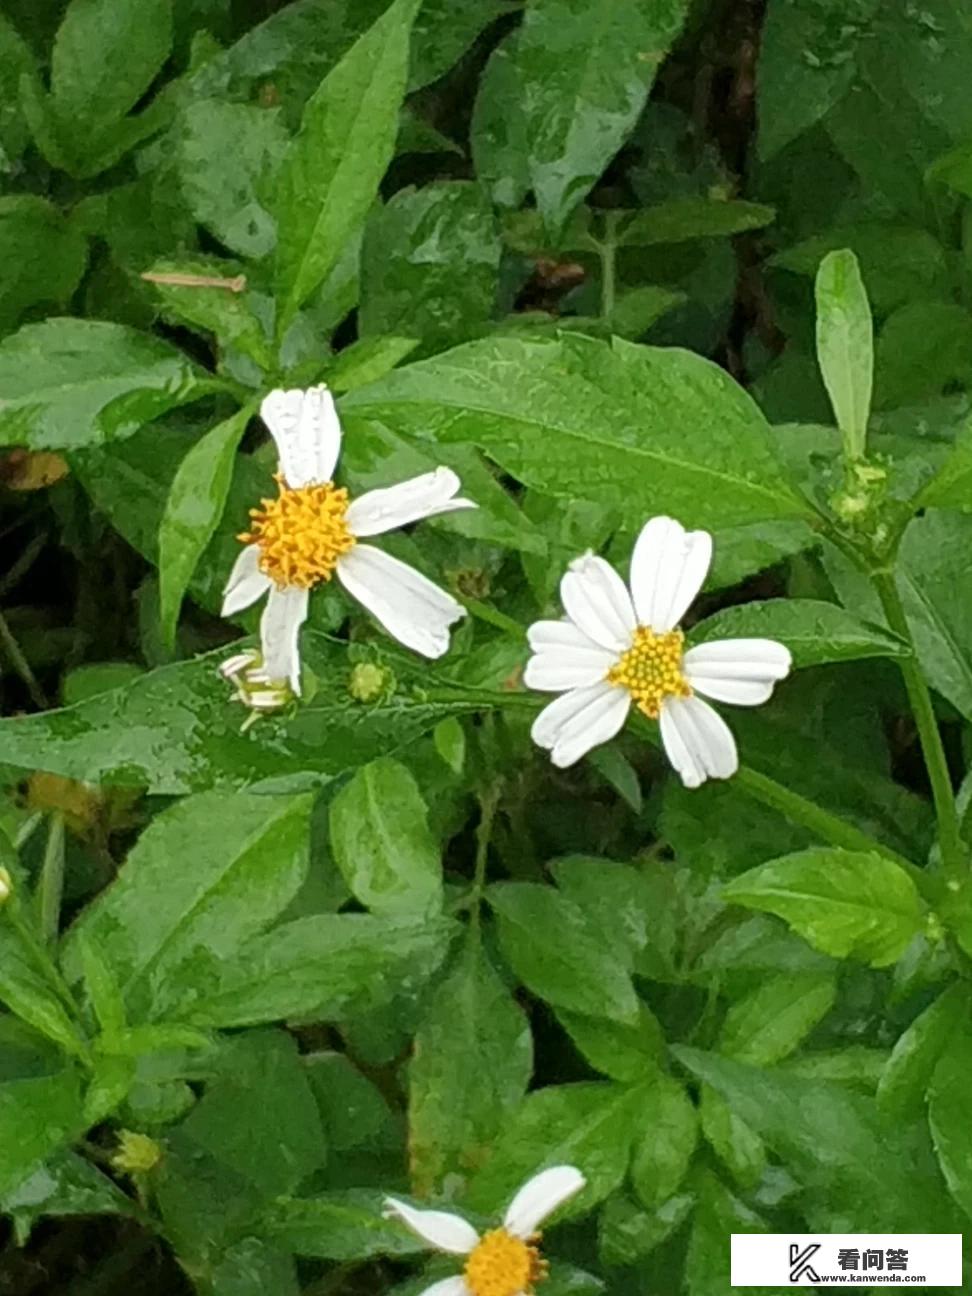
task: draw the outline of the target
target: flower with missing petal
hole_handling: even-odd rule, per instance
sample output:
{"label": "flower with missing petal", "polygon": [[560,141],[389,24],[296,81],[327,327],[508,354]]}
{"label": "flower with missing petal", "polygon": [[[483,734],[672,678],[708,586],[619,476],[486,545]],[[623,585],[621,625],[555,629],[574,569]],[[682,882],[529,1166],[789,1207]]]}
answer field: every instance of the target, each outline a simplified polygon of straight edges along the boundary
{"label": "flower with missing petal", "polygon": [[250,528],[238,538],[246,546],[235,563],[225,589],[222,616],[232,617],[266,594],[267,601],[260,625],[264,673],[270,681],[288,680],[293,691],[300,694],[299,630],[307,614],[310,588],[335,576],[395,639],[426,657],[436,658],[448,651],[450,626],[466,614],[460,603],[409,565],[362,540],[435,515],[477,507],[472,501],[456,497],[461,482],[446,466],[389,487],[369,491],[352,500],[332,479],[341,448],[341,429],[331,392],[322,385],[306,390],[274,390],[262,401],[261,416],[274,437],[279,455],[278,498],[263,500],[260,509],[252,509]]}
{"label": "flower with missing petal", "polygon": [[534,742],[551,752],[552,762],[563,769],[620,732],[633,702],[648,717],[659,720],[663,747],[686,787],[697,788],[708,778],[728,778],[739,768],[735,738],[721,717],[700,695],[734,705],[755,706],[768,700],[775,684],[789,673],[792,658],[785,645],[763,638],[715,640],[684,650],[684,636],[678,624],[703,585],[712,557],[712,537],[704,531],[687,532],[673,518],[655,517],[644,526],[635,544],[630,567],[630,591],[607,561],[589,553],[572,562],[559,587],[566,618],[533,623],[527,636],[533,653],[525,669],[524,682],[533,689],[563,694],[540,712],[531,728]]}
{"label": "flower with missing petal", "polygon": [[398,1218],[414,1233],[434,1249],[465,1259],[463,1273],[434,1283],[425,1289],[419,1296],[531,1296],[536,1283],[546,1277],[547,1266],[540,1253],[538,1227],[551,1213],[585,1186],[585,1178],[576,1167],[559,1166],[542,1171],[533,1177],[516,1193],[505,1214],[502,1226],[480,1236],[472,1225],[460,1216],[448,1212],[418,1209],[394,1198],[386,1198],[385,1216]]}

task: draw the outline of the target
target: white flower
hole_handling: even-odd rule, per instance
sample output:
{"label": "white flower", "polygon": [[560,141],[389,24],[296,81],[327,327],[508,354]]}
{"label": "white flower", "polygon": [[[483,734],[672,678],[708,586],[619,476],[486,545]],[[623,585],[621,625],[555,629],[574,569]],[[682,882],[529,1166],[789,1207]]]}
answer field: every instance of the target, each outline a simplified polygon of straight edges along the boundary
{"label": "white flower", "polygon": [[450,625],[466,614],[460,603],[410,566],[361,540],[437,514],[477,507],[472,501],[456,497],[461,484],[455,473],[443,467],[387,488],[372,490],[351,501],[346,489],[336,487],[331,480],[341,449],[341,429],[333,399],[325,385],[305,390],[274,390],[262,401],[261,416],[275,439],[279,456],[278,497],[251,511],[251,528],[239,538],[246,544],[232,570],[224,592],[222,615],[230,618],[266,594],[267,603],[261,622],[262,658],[268,680],[288,680],[295,694],[300,692],[299,629],[306,617],[310,587],[336,575],[343,585],[399,642],[429,658],[439,657],[448,650]]}
{"label": "white flower", "polygon": [[696,788],[708,778],[728,778],[739,768],[735,741],[726,723],[698,694],[735,705],[752,706],[768,701],[775,683],[787,675],[792,664],[789,649],[774,640],[754,638],[711,641],[683,651],[684,636],[677,625],[704,583],[711,561],[712,537],[704,531],[688,532],[674,519],[656,516],[643,527],[631,556],[630,593],[611,565],[590,553],[572,562],[559,587],[566,619],[533,623],[528,633],[532,655],[523,676],[528,688],[563,693],[538,715],[531,730],[535,743],[551,751],[553,764],[564,769],[594,747],[611,739],[621,730],[633,701],[650,718],[658,718],[664,749],[686,787]]}
{"label": "white flower", "polygon": [[534,1176],[516,1193],[505,1214],[502,1227],[488,1232],[481,1237],[473,1226],[460,1216],[447,1212],[418,1209],[394,1198],[386,1198],[385,1217],[397,1217],[414,1233],[436,1250],[466,1258],[463,1274],[438,1281],[425,1289],[421,1296],[526,1296],[533,1291],[534,1284],[546,1275],[546,1263],[539,1252],[537,1228],[544,1219],[585,1186],[586,1180],[579,1170],[571,1166],[558,1166],[542,1171]]}

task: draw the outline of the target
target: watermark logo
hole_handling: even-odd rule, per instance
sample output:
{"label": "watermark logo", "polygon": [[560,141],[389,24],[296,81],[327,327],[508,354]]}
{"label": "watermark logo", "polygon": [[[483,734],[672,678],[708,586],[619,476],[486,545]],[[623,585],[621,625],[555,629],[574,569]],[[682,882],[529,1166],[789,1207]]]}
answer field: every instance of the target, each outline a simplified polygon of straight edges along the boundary
{"label": "watermark logo", "polygon": [[796,1243],[791,1243],[789,1247],[790,1271],[790,1281],[795,1283],[805,1279],[815,1283],[820,1281],[819,1276],[810,1263],[811,1257],[820,1250],[820,1243],[812,1243],[802,1247]]}
{"label": "watermark logo", "polygon": [[962,1234],[819,1234],[815,1235],[777,1234],[732,1234],[730,1245],[731,1271],[730,1280],[733,1287],[768,1287],[863,1286],[962,1287]]}

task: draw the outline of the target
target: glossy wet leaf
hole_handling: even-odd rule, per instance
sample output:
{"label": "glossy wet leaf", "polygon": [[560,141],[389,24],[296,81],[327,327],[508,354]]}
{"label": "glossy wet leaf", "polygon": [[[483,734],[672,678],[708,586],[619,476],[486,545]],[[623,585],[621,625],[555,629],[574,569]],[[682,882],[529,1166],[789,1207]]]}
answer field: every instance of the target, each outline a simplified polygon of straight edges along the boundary
{"label": "glossy wet leaf", "polygon": [[749,1126],[736,1115],[722,1097],[710,1085],[703,1085],[700,1090],[699,1111],[700,1128],[707,1142],[741,1188],[753,1190],[765,1173],[767,1158],[763,1141]]}
{"label": "glossy wet leaf", "polygon": [[630,1087],[609,1083],[579,1083],[541,1087],[530,1093],[507,1121],[488,1163],[471,1182],[468,1197],[470,1205],[479,1212],[500,1215],[518,1188],[533,1174],[549,1165],[576,1165],[587,1178],[587,1187],[556,1214],[558,1219],[583,1213],[619,1186],[626,1172],[638,1112],[644,1100],[644,1086]]}
{"label": "glossy wet leaf", "polygon": [[0,1083],[0,1143],[4,1150],[0,1163],[0,1196],[5,1198],[16,1191],[47,1159],[82,1132],[80,1087],[77,1075],[71,1070],[40,1077],[11,1080]]}
{"label": "glossy wet leaf", "polygon": [[209,431],[194,445],[180,465],[171,486],[159,532],[160,614],[163,636],[170,645],[174,642],[177,623],[182,600],[197,563],[210,541],[221,518],[230,486],[237,447],[249,421],[253,407],[248,406]]}
{"label": "glossy wet leaf", "polygon": [[756,601],[723,609],[694,626],[689,636],[692,644],[727,638],[763,637],[778,640],[791,650],[795,667],[806,667],[831,662],[849,661],[875,657],[900,658],[910,656],[910,649],[904,641],[881,626],[867,621],[838,605],[810,599],[775,599],[767,601]]}
{"label": "glossy wet leaf", "polygon": [[0,929],[0,1001],[19,1018],[70,1054],[77,1055],[83,1052],[82,1034],[66,1003],[43,966],[39,962],[29,940],[25,940],[20,932],[5,924]]}
{"label": "glossy wet leaf", "polygon": [[0,259],[4,266],[3,280],[0,284],[0,333],[7,332],[18,323],[26,310],[41,305],[64,306],[78,285],[87,262],[87,242],[48,199],[32,195],[18,195],[0,198]]}
{"label": "glossy wet leaf", "polygon": [[683,1085],[659,1071],[644,1088],[637,1116],[638,1122],[631,1167],[631,1182],[643,1205],[650,1209],[657,1208],[679,1189],[694,1153],[698,1136],[698,1120],[696,1111]]}
{"label": "glossy wet leaf", "polygon": [[969,999],[965,987],[959,982],[945,990],[916,1017],[898,1038],[881,1074],[877,1090],[877,1104],[886,1117],[893,1120],[905,1119],[919,1112],[940,1059],[968,1017]]}
{"label": "glossy wet leaf", "polygon": [[204,982],[197,978],[180,998],[179,1012],[195,1025],[227,1027],[257,1024],[281,1019],[336,1020],[386,1004],[399,995],[421,993],[429,977],[446,956],[454,927],[448,919],[427,920],[420,924],[388,920],[360,914],[324,915],[297,919],[251,941],[234,957],[226,959]]}
{"label": "glossy wet leaf", "polygon": [[768,978],[750,992],[737,999],[730,1005],[723,1023],[719,1044],[720,1051],[738,1060],[762,1066],[774,1065],[793,1052],[833,1006],[836,998],[836,983],[831,971],[816,973],[790,974]]}
{"label": "glossy wet leaf", "polygon": [[489,1159],[491,1148],[508,1115],[515,1110],[527,1090],[533,1063],[532,1038],[527,1018],[477,943],[470,941],[446,979],[438,986],[416,1034],[409,1072],[409,1139],[412,1187],[422,1197],[437,1189],[451,1173],[467,1177]]}
{"label": "glossy wet leaf", "polygon": [[420,338],[429,349],[438,350],[467,338],[495,314],[501,247],[497,225],[489,202],[479,186],[473,182],[451,181],[396,193],[368,222],[362,247],[361,296],[358,318],[362,336],[388,333]]}
{"label": "glossy wet leaf", "polygon": [[133,1020],[144,1020],[157,1001],[178,999],[178,985],[206,980],[251,937],[264,929],[282,912],[304,881],[308,867],[310,796],[267,797],[238,792],[229,799],[217,792],[184,799],[155,819],[132,850],[116,881],[103,891],[72,930],[66,945],[65,966],[74,975],[81,969],[81,939],[94,946],[118,980]]}
{"label": "glossy wet leaf", "polygon": [[124,438],[168,410],[199,398],[216,385],[180,351],[163,340],[118,324],[100,321],[60,318],[26,326],[0,343],[0,445],[24,445],[32,449],[76,449]]}
{"label": "glossy wet leaf", "polygon": [[371,1256],[409,1256],[419,1254],[424,1248],[422,1242],[399,1222],[383,1218],[382,1212],[385,1193],[376,1189],[355,1189],[305,1198],[281,1198],[264,1218],[262,1225],[268,1236],[299,1255],[339,1261],[357,1260]]}
{"label": "glossy wet leaf", "polygon": [[405,91],[411,26],[418,0],[397,0],[329,73],[306,107],[300,131],[284,158],[274,190],[273,209],[278,229],[276,281],[282,331],[302,304],[334,268],[349,238],[361,225],[376,196],[379,183],[392,156],[398,129],[398,114]]}
{"label": "glossy wet leaf", "polygon": [[771,449],[767,425],[751,400],[721,369],[687,352],[564,336],[551,342],[504,338],[470,343],[438,357],[413,364],[344,399],[345,408],[388,422],[394,429],[443,440],[473,442],[522,483],[554,495],[588,499],[619,509],[634,526],[651,514],[669,510],[687,525],[717,526],[800,514],[804,507],[787,483]]}
{"label": "glossy wet leaf", "polygon": [[[245,714],[216,668],[238,646],[150,672],[126,687],[68,709],[0,721],[0,735],[7,762],[31,768],[45,768],[69,777],[147,788],[170,796],[220,786],[228,788],[262,784],[269,789],[294,781],[307,788],[407,744],[446,716],[466,714],[479,708],[472,700],[431,701],[408,685],[386,699],[366,704],[355,701],[347,690],[352,666],[345,648],[305,630],[304,659],[321,681],[316,694],[291,715],[266,717],[245,733],[239,732]],[[390,667],[393,675],[402,671],[396,659]]]}
{"label": "glossy wet leaf", "polygon": [[559,229],[623,143],[642,110],[660,64],[680,30],[688,7],[679,0],[646,5],[637,0],[606,0],[595,8],[578,0],[537,0],[529,6],[517,42],[516,60],[521,80],[531,182],[540,212],[551,231]]}
{"label": "glossy wet leaf", "polygon": [[524,113],[522,80],[516,56],[516,39],[514,34],[501,43],[492,53],[480,80],[473,110],[470,141],[477,177],[498,207],[516,209],[529,192],[531,181],[528,160],[527,125]]}
{"label": "glossy wet leaf", "polygon": [[929,1091],[929,1122],[939,1163],[950,1191],[967,1215],[972,1214],[972,1128],[962,1114],[965,1103],[965,1085],[972,1062],[972,1036],[966,1015],[951,1032],[940,1060],[934,1070]]}
{"label": "glossy wet leaf", "polygon": [[619,246],[643,247],[659,244],[674,244],[698,238],[725,237],[771,224],[775,215],[773,208],[761,204],[739,201],[716,201],[700,198],[681,198],[653,205],[622,220],[616,233]]}
{"label": "glossy wet leaf", "polygon": [[724,896],[734,903],[779,915],[815,948],[836,958],[857,958],[878,968],[894,962],[922,927],[922,904],[912,878],[899,866],[882,855],[821,848],[790,854],[757,867],[730,882],[724,889]]}
{"label": "glossy wet leaf", "polygon": [[497,914],[501,946],[515,973],[530,991],[556,1007],[634,1025],[638,1015],[638,1001],[627,971],[613,946],[587,924],[583,910],[554,889],[531,883],[501,883],[491,887],[487,898]]}
{"label": "glossy wet leaf", "polygon": [[442,870],[440,850],[429,829],[427,808],[415,779],[403,763],[386,757],[365,764],[331,800],[329,815],[331,849],[350,891],[360,903],[376,914],[418,918],[442,911]]}
{"label": "glossy wet leaf", "polygon": [[289,141],[278,111],[203,98],[189,105],[179,121],[178,150],[179,177],[184,196],[196,219],[233,252],[256,260],[271,253],[277,239],[274,221],[268,209],[275,173]]}
{"label": "glossy wet leaf", "polygon": [[132,1202],[107,1175],[75,1152],[63,1150],[38,1166],[12,1191],[5,1194],[0,1205],[5,1213],[11,1216],[18,1243],[24,1246],[35,1224],[45,1218],[97,1215],[130,1215],[134,1209]]}

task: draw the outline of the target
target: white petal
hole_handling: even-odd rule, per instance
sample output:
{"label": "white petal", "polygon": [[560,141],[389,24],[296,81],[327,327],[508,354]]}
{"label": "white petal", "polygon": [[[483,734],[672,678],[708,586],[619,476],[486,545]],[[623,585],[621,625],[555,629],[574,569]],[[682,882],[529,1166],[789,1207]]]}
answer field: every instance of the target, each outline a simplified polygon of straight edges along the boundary
{"label": "white petal", "polygon": [[249,606],[268,590],[272,582],[259,568],[260,549],[256,544],[246,545],[237,557],[223,592],[224,597],[221,612],[222,617],[231,617]]}
{"label": "white petal", "polygon": [[261,621],[260,629],[264,672],[270,681],[288,680],[294,693],[300,695],[300,664],[298,642],[300,628],[307,615],[309,590],[296,587],[279,588],[274,585],[271,589]]}
{"label": "white petal", "polygon": [[664,632],[675,628],[701,589],[711,563],[713,537],[705,531],[688,532],[675,520],[665,517],[655,517],[644,526],[635,545],[631,561],[631,590],[639,621],[657,632]]}
{"label": "white petal", "polygon": [[377,535],[434,515],[478,507],[473,501],[455,497],[461,486],[459,478],[451,469],[440,467],[433,471],[386,488],[373,490],[353,500],[348,509],[346,519],[352,534],[361,537]]}
{"label": "white petal", "polygon": [[505,1215],[504,1224],[508,1232],[521,1239],[527,1239],[535,1232],[539,1224],[563,1203],[582,1189],[586,1183],[585,1176],[574,1166],[557,1166],[543,1171],[531,1178],[515,1195]]}
{"label": "white petal", "polygon": [[398,1218],[415,1234],[435,1249],[452,1254],[466,1255],[478,1244],[479,1234],[463,1217],[447,1212],[417,1209],[402,1201],[390,1197],[385,1199],[385,1216]]}
{"label": "white petal", "polygon": [[535,654],[562,648],[586,650],[605,651],[568,618],[557,620],[541,620],[531,624],[527,632],[528,643]]}
{"label": "white petal", "polygon": [[695,646],[684,655],[683,667],[686,678],[695,690],[713,699],[738,705],[759,705],[769,698],[776,682],[786,677],[792,665],[791,653],[784,645],[773,640],[756,638],[719,640]]}
{"label": "white petal", "polygon": [[358,544],[339,559],[336,570],[343,585],[382,625],[398,641],[426,657],[437,658],[447,652],[449,645],[449,627],[465,615],[465,609],[450,595],[409,565],[371,546]]}
{"label": "white petal", "polygon": [[687,788],[696,788],[708,778],[727,778],[736,772],[738,765],[737,749],[732,733],[720,716],[707,703],[696,697],[682,698],[669,697],[663,701],[660,716],[660,730],[665,752]]}
{"label": "white petal", "polygon": [[588,553],[570,563],[569,571],[562,579],[560,586],[561,598],[566,612],[581,630],[599,645],[616,653],[623,653],[630,645],[636,621],[630,597],[620,577],[605,560]]}
{"label": "white petal", "polygon": [[423,1290],[418,1296],[471,1296],[470,1291],[462,1276],[453,1276],[436,1282]]}
{"label": "white petal", "polygon": [[273,390],[261,403],[261,416],[271,432],[277,445],[281,471],[288,486],[295,488],[331,480],[339,457],[341,442],[341,428],[332,395],[324,384],[309,389]]}
{"label": "white petal", "polygon": [[602,681],[616,660],[616,656],[606,650],[593,647],[589,649],[572,649],[566,648],[532,655],[526,665],[523,678],[526,687],[542,691],[562,692],[571,689],[589,686]]}
{"label": "white petal", "polygon": [[533,723],[531,734],[537,745],[550,750],[553,763],[562,769],[571,765],[592,748],[612,739],[624,724],[630,705],[630,697],[626,690],[603,682],[589,687],[575,689],[562,695],[542,710]]}

